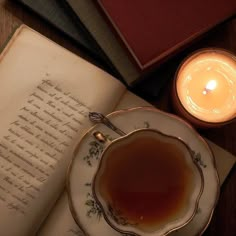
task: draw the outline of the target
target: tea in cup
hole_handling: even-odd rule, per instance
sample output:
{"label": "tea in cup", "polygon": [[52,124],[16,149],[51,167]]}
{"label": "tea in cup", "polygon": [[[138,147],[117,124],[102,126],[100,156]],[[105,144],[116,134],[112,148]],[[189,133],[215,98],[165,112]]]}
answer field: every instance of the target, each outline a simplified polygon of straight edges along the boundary
{"label": "tea in cup", "polygon": [[188,146],[182,141],[176,137],[170,136],[153,129],[139,129],[111,142],[105,143],[106,147],[102,154],[101,160],[93,182],[93,190],[94,196],[101,208],[105,219],[111,227],[122,233],[128,233],[143,236],[155,236],[166,235],[171,232],[186,225],[195,215],[203,188],[203,176],[200,168],[195,161]]}

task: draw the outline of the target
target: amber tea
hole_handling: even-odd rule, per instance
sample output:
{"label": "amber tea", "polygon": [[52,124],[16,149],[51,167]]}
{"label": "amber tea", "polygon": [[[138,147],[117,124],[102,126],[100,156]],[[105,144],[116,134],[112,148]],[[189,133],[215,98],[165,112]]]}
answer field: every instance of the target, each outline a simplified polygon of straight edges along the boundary
{"label": "amber tea", "polygon": [[192,189],[191,183],[193,178],[192,169],[187,163],[184,156],[183,150],[174,143],[166,140],[160,140],[157,136],[146,134],[137,137],[126,142],[117,144],[114,148],[108,148],[106,154],[107,158],[99,179],[99,185],[100,193],[105,200],[110,204],[111,210],[110,214],[119,219],[130,223],[142,228],[150,227],[160,225],[167,221],[171,221],[175,217],[176,213],[181,211],[187,200],[187,197]]}

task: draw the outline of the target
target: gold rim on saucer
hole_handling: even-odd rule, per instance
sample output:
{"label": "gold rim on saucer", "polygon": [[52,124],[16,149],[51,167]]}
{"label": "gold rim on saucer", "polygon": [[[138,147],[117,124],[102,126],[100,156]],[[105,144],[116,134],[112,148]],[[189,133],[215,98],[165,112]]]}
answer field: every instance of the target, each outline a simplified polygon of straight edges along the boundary
{"label": "gold rim on saucer", "polygon": [[[203,233],[209,225],[219,197],[220,189],[220,183],[215,160],[214,154],[207,142],[200,136],[192,126],[182,119],[178,117],[175,115],[167,113],[151,107],[134,107],[136,108],[124,109],[110,113],[107,117],[112,117],[117,115],[122,114],[128,113],[137,110],[142,110],[147,111],[156,112],[169,117],[177,120],[191,130],[194,135],[198,137],[198,138],[208,151],[211,155],[211,162],[213,166],[217,188],[215,196],[215,200],[212,202],[214,203],[208,218],[201,229],[197,233],[198,235],[202,235]],[[71,194],[71,188],[70,179],[71,171],[73,164],[74,160],[76,156],[74,154],[74,158],[72,159],[67,172],[66,188],[68,195],[68,200],[71,213],[75,221],[84,234],[87,235],[86,231],[81,223],[78,215],[75,209]],[[83,140],[90,134],[92,130],[94,130],[97,125],[94,125],[84,134],[77,146],[74,152],[76,154]]]}

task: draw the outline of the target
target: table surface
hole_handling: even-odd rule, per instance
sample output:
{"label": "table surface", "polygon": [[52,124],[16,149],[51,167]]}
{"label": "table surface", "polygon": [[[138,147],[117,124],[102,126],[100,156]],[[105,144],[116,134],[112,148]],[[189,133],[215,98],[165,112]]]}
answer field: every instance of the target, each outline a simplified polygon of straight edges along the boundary
{"label": "table surface", "polygon": [[[19,24],[24,23],[33,28],[64,47],[92,62],[94,62],[79,47],[56,29],[40,18],[36,15],[14,1],[0,0],[0,46],[2,46],[12,32]],[[230,174],[221,188],[221,193],[220,198],[211,222],[204,235],[225,236],[232,236],[236,234],[236,168],[235,165]],[[207,47],[221,47],[229,50],[236,54],[236,16],[216,27],[200,39],[191,44],[189,47],[162,66],[157,73],[163,74],[168,73],[173,75],[177,65],[179,64],[184,57],[188,53],[200,48]],[[170,89],[170,83],[167,83],[161,93],[157,96],[153,93],[153,89],[156,82],[154,77],[138,84],[134,90],[135,93],[144,98],[161,109],[169,111],[170,107],[169,95]],[[203,135],[236,156],[236,122],[235,122],[225,126],[224,127],[201,131],[199,132]]]}

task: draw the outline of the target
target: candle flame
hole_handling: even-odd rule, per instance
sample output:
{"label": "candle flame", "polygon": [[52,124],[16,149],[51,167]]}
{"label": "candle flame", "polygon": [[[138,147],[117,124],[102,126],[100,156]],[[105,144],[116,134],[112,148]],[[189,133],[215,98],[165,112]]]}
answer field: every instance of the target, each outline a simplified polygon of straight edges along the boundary
{"label": "candle flame", "polygon": [[209,92],[214,90],[216,88],[217,84],[216,80],[211,80],[207,82],[206,86],[203,91],[202,93],[205,95],[209,93]]}
{"label": "candle flame", "polygon": [[207,83],[206,88],[207,90],[211,90],[211,91],[215,89],[217,85],[217,82],[215,80],[211,80]]}

